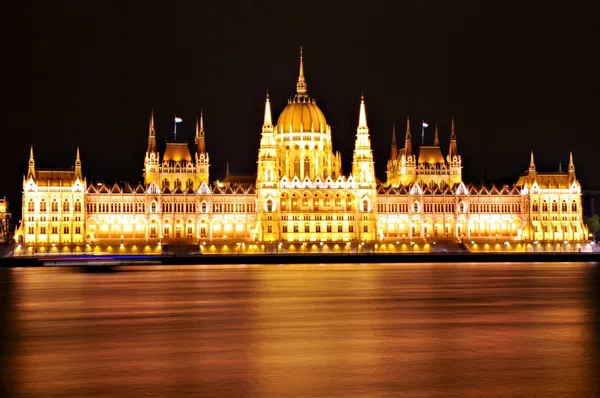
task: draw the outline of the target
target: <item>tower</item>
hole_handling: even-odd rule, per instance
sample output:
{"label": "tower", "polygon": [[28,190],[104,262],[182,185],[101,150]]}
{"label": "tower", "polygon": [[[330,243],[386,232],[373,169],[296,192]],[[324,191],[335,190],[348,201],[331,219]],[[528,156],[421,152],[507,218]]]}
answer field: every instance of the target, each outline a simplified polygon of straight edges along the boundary
{"label": "tower", "polygon": [[575,169],[572,151],[570,151],[569,158],[568,170],[569,182],[571,185],[575,180],[576,182]]}
{"label": "tower", "polygon": [[76,156],[75,165],[75,174],[74,176],[75,180],[79,179],[80,181],[83,180],[82,171],[82,167],[80,157],[80,153],[79,146],[77,146]]}
{"label": "tower", "polygon": [[33,146],[31,146],[30,149],[30,156],[28,166],[27,180],[31,179],[35,180],[36,178],[35,163],[33,150]]}
{"label": "tower", "polygon": [[203,116],[203,112],[201,109],[201,114],[199,120],[197,118],[196,124],[195,139],[195,143],[197,147],[195,156],[196,168],[196,184],[198,185],[204,182],[209,185],[209,169],[210,165],[209,160],[209,156],[206,150],[205,141],[204,123]]}
{"label": "tower", "polygon": [[274,130],[272,120],[272,116],[269,92],[267,91],[265,103],[264,116],[258,159],[257,181],[256,182],[257,188],[261,188],[274,187],[278,180],[277,163],[276,165],[277,156],[274,135]]}
{"label": "tower", "polygon": [[[450,143],[449,150],[447,158],[448,167],[450,172],[448,183],[453,184],[451,183],[458,184],[462,182],[462,160],[460,156],[457,151],[457,142],[455,130],[455,122],[453,117],[451,121],[451,126]],[[437,137],[437,124],[436,126],[436,139]]]}
{"label": "tower", "polygon": [[151,181],[156,181],[158,183],[160,171],[159,164],[159,155],[156,143],[156,136],[154,124],[154,115],[153,110],[151,112],[149,125],[148,138],[148,143],[147,150],[145,155],[144,168],[144,180],[146,187],[153,182]]}

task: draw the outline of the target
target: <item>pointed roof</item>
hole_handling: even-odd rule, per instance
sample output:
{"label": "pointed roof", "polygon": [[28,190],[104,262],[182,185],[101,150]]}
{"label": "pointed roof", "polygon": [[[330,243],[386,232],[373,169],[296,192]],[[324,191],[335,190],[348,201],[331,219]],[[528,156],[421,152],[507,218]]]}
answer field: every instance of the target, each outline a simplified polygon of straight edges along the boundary
{"label": "pointed roof", "polygon": [[297,96],[302,97],[306,97],[307,95],[307,85],[306,80],[304,75],[303,58],[303,50],[301,45],[300,50],[300,56],[299,75],[297,85]]}
{"label": "pointed roof", "polygon": [[272,114],[271,110],[270,97],[268,89],[267,90],[265,104],[264,116],[263,125],[265,127],[271,127],[272,125]]}
{"label": "pointed roof", "polygon": [[143,185],[140,183],[139,183],[135,190],[135,194],[136,193],[142,194],[146,192],[145,191]]}
{"label": "pointed roof", "polygon": [[436,121],[435,126],[434,142],[433,145],[435,146],[439,146],[439,140],[438,125]]}
{"label": "pointed roof", "polygon": [[154,113],[152,108],[151,111],[148,136],[148,147],[147,151],[150,152],[157,152],[156,140],[155,136],[154,117]]}
{"label": "pointed roof", "polygon": [[361,93],[360,111],[359,115],[359,119],[358,128],[361,129],[366,129],[368,128],[367,124],[366,113],[364,97],[363,93]]}

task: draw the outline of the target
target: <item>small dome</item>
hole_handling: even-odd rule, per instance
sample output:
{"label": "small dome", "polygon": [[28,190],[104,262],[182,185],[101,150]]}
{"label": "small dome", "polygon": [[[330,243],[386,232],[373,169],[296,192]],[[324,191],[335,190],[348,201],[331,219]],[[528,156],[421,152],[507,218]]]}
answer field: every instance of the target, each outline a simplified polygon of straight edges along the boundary
{"label": "small dome", "polygon": [[307,97],[297,97],[290,100],[290,101],[279,117],[277,124],[277,132],[283,131],[290,132],[290,125],[293,132],[301,132],[301,124],[303,132],[310,132],[312,127],[314,132],[325,133],[327,128],[326,120],[322,112],[314,100]]}

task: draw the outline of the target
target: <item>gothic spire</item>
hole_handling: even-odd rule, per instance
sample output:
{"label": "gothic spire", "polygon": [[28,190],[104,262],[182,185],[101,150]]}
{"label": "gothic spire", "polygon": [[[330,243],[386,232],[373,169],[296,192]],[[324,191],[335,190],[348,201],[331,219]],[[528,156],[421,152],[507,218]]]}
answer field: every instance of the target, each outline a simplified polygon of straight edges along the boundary
{"label": "gothic spire", "polygon": [[[448,158],[451,160],[454,156],[458,156],[455,129],[455,123],[454,118],[452,118],[451,125],[450,147],[449,149]],[[437,124],[436,126],[436,135],[437,133]]]}
{"label": "gothic spire", "polygon": [[439,146],[439,140],[438,125],[436,120],[435,127],[434,141],[433,145],[435,146]]}
{"label": "gothic spire", "polygon": [[154,113],[152,108],[151,113],[149,126],[148,141],[148,148],[147,153],[157,152],[156,140],[154,122]]}
{"label": "gothic spire", "polygon": [[529,171],[531,175],[531,172],[535,173],[536,169],[535,163],[534,160],[534,154],[532,149],[530,156],[530,158]]}
{"label": "gothic spire", "polygon": [[201,110],[201,114],[199,120],[197,118],[196,125],[195,141],[198,147],[197,148],[198,153],[202,153],[206,152],[205,143],[204,121],[203,120],[203,110]]}
{"label": "gothic spire", "polygon": [[36,178],[35,167],[35,163],[33,150],[33,146],[31,146],[30,149],[30,156],[28,166],[28,172],[27,177],[28,179],[31,178],[35,179]]}
{"label": "gothic spire", "polygon": [[297,85],[297,96],[300,97],[307,97],[307,85],[304,74],[303,59],[303,54],[302,45],[300,48],[300,56],[299,75]]}
{"label": "gothic spire", "polygon": [[413,155],[412,154],[412,144],[411,137],[410,124],[410,120],[408,116],[407,119],[406,129],[405,138],[405,156]]}
{"label": "gothic spire", "polygon": [[267,89],[265,105],[264,116],[263,127],[271,127],[272,125],[272,117],[270,101],[270,97],[268,89]]}
{"label": "gothic spire", "polygon": [[395,160],[397,157],[397,147],[396,134],[395,123],[393,123],[392,136],[391,151],[390,160]]}
{"label": "gothic spire", "polygon": [[364,98],[364,96],[361,92],[361,99],[360,108],[359,119],[358,128],[361,129],[366,129],[368,128],[367,124],[366,115],[365,103]]}
{"label": "gothic spire", "polygon": [[570,151],[569,159],[569,163],[568,168],[569,179],[571,182],[575,180],[575,168],[573,158],[572,151]]}
{"label": "gothic spire", "polygon": [[77,146],[76,154],[75,167],[75,179],[79,178],[82,179],[81,163],[79,146]]}

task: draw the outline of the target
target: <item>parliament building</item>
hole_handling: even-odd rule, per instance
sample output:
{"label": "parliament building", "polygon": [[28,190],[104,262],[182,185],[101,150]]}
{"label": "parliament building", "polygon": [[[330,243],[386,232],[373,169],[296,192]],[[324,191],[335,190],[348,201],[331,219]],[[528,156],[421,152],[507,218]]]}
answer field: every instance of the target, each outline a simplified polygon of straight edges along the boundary
{"label": "parliament building", "polygon": [[406,123],[403,147],[399,149],[394,130],[385,183],[376,178],[365,100],[360,98],[351,172],[344,175],[340,153],[334,151],[331,129],[315,100],[308,95],[301,52],[296,92],[274,123],[269,95],[266,96],[256,175],[251,178],[237,178],[228,173],[223,180],[210,181],[210,158],[206,148],[203,114],[196,123],[195,143],[167,142],[163,154],[158,149],[154,124],[154,114],[150,116],[143,185],[89,183],[84,176],[78,148],[74,167],[67,170],[44,170],[36,168],[33,147],[30,152],[27,176],[23,177],[22,219],[15,232],[16,254],[49,253],[159,253],[174,247],[195,246],[204,253],[329,252],[399,252],[432,251],[444,245],[457,245],[473,251],[581,250],[588,236],[582,217],[581,187],[577,179],[572,154],[567,170],[549,173],[537,172],[532,151],[528,169],[512,186],[476,186],[462,181],[462,164],[453,120],[448,151],[442,151],[436,125],[433,145],[414,147],[409,119]]}

